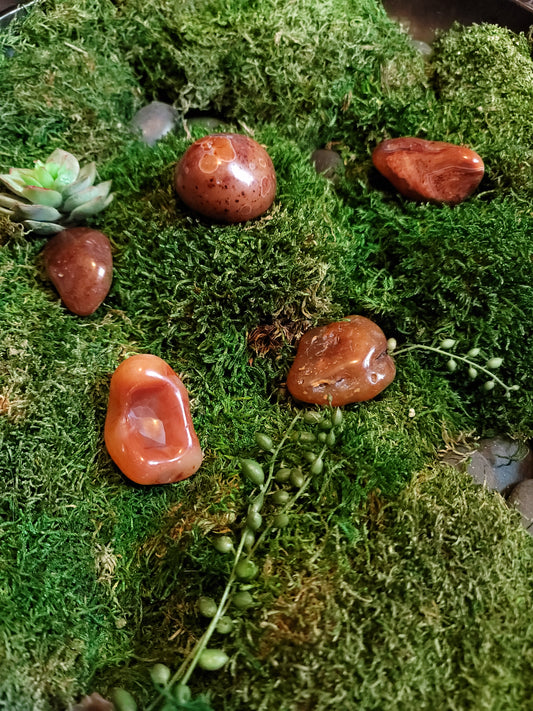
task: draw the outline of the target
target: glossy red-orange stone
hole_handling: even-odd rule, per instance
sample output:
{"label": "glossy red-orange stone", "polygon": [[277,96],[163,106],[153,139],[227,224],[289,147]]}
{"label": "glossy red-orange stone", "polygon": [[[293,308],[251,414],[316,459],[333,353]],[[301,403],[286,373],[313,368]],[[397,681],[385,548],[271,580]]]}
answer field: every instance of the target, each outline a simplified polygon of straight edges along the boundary
{"label": "glossy red-orange stone", "polygon": [[387,352],[387,342],[383,331],[370,319],[355,314],[341,321],[311,329],[304,334],[299,343],[296,357],[287,376],[287,387],[292,396],[299,401],[316,404],[338,406],[372,399],[391,383],[395,376],[395,364]]}
{"label": "glossy red-orange stone", "polygon": [[43,251],[44,263],[47,274],[57,290],[65,306],[72,312],[81,316],[91,315],[98,308],[108,294],[112,281],[113,262],[109,239],[100,231],[85,227],[77,227],[63,230],[50,239]]}
{"label": "glossy red-orange stone", "polygon": [[206,217],[228,223],[242,222],[257,217],[265,212],[271,205],[274,199],[276,190],[276,176],[272,161],[266,150],[254,140],[244,135],[231,133],[217,133],[197,140],[189,147],[177,165],[175,173],[175,187],[178,195],[187,206]]}
{"label": "glossy red-orange stone", "polygon": [[193,475],[201,465],[203,456],[190,413],[188,394],[181,380],[165,361],[154,355],[133,355],[120,364],[112,376],[104,431],[106,447],[112,459],[126,477],[139,484],[165,484],[179,481]]}
{"label": "glossy red-orange stone", "polygon": [[383,141],[373,151],[372,158],[374,165],[383,176],[388,179],[403,196],[416,201],[428,201],[440,204],[457,204],[468,198],[477,188],[484,175],[484,164],[482,158],[474,151],[466,147],[449,143],[410,137],[402,137]]}

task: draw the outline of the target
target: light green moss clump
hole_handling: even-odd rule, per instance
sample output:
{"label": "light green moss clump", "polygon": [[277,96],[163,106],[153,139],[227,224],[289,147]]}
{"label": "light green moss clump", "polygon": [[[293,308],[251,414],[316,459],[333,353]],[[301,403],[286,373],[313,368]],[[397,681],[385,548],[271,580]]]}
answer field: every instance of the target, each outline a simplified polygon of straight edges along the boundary
{"label": "light green moss clump", "polygon": [[217,1],[184,3],[160,2],[156,13],[151,5],[134,0],[121,3],[121,19],[126,55],[141,77],[149,97],[174,102],[183,112],[208,111],[251,126],[258,120],[274,124],[306,147],[341,138],[347,132],[363,135],[384,121],[405,132],[425,106],[426,92],[423,61],[397,26],[388,19],[380,5],[372,0],[299,0],[289,3],[284,0],[253,2],[234,0],[221,6]]}
{"label": "light green moss clump", "polygon": [[[340,704],[345,711],[389,709],[462,709],[527,708],[533,690],[531,680],[533,628],[529,613],[533,560],[531,544],[528,534],[510,524],[514,518],[503,501],[473,484],[468,477],[440,466],[421,472],[396,500],[387,503],[375,497],[355,516],[366,521],[364,539],[351,544],[330,527],[296,520],[269,560],[268,590],[252,619],[244,619],[235,645],[236,671],[216,680],[217,707],[229,711],[260,707],[290,711],[301,708],[327,708]],[[282,552],[288,550],[300,566],[292,566]],[[310,556],[316,545],[322,555]]]}
{"label": "light green moss clump", "polygon": [[490,182],[493,186],[510,187],[519,195],[531,196],[532,180],[533,90],[533,66],[530,41],[504,28],[483,24],[470,27],[455,26],[436,41],[433,63],[435,88],[443,108],[443,128],[453,140],[471,145],[482,155],[486,163]]}
{"label": "light green moss clump", "polygon": [[2,169],[12,166],[30,168],[34,159],[43,159],[58,147],[73,152],[81,161],[105,159],[130,136],[128,124],[141,96],[141,91],[131,68],[122,58],[113,29],[114,8],[112,3],[84,0],[76,3],[56,2],[38,2],[27,17],[0,31],[0,110],[2,117],[2,152],[0,157]]}

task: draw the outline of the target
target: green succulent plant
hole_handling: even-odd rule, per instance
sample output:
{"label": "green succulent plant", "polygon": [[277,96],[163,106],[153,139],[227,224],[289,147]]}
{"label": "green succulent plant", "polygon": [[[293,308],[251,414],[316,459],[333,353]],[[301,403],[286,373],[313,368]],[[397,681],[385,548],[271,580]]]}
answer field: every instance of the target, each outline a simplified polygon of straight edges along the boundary
{"label": "green succulent plant", "polygon": [[35,161],[35,167],[31,169],[23,169],[11,168],[8,174],[0,174],[0,180],[16,197],[0,192],[0,213],[6,214],[14,221],[23,223],[28,229],[39,234],[54,234],[68,227],[78,223],[106,208],[112,200],[111,181],[107,181],[94,185],[96,174],[96,165],[93,161],[81,168],[75,156],[61,149],[56,149],[44,163],[39,160]]}

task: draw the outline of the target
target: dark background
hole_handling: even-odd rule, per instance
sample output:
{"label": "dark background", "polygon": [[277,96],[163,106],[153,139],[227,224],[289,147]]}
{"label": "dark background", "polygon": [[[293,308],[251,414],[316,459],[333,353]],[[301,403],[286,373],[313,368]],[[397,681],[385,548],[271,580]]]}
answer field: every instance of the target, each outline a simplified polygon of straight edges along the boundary
{"label": "dark background", "polygon": [[[391,16],[399,20],[408,27],[411,34],[417,39],[430,42],[433,37],[435,29],[446,29],[456,19],[463,24],[470,24],[474,22],[488,22],[508,27],[515,31],[526,31],[533,22],[533,0],[383,0],[384,7]],[[16,0],[0,0],[0,15],[23,3]]]}
{"label": "dark background", "polygon": [[506,26],[516,32],[526,31],[533,22],[533,0],[524,0],[523,4],[508,0],[383,0],[383,4],[389,15],[402,22],[416,39],[431,42],[435,29],[447,29],[455,19],[465,25],[484,22]]}

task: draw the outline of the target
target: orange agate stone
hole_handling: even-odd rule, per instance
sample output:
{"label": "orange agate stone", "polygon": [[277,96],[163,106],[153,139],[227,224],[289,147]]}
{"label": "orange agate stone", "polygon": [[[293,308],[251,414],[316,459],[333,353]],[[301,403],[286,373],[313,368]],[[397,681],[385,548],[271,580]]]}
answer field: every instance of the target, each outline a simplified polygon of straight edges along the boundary
{"label": "orange agate stone", "polygon": [[272,204],[276,190],[276,176],[272,161],[266,150],[254,140],[244,135],[231,133],[217,133],[197,140],[189,147],[177,165],[175,173],[175,187],[178,195],[187,206],[206,217],[228,223],[235,223],[249,220],[263,214]]}
{"label": "orange agate stone", "polygon": [[125,476],[139,484],[165,484],[179,481],[193,475],[200,467],[203,456],[190,414],[188,394],[181,380],[167,363],[156,355],[134,355],[122,362],[115,371],[111,380],[108,406],[105,424],[105,443],[110,456]]}
{"label": "orange agate stone", "polygon": [[445,142],[432,141],[410,137],[402,137],[383,141],[375,148],[372,155],[373,162],[378,171],[404,196],[413,200],[455,205],[465,200],[475,191],[484,175],[484,163],[480,156],[469,148]]}
{"label": "orange agate stone", "polygon": [[296,356],[287,378],[287,387],[292,396],[299,401],[316,404],[339,406],[372,399],[391,383],[395,376],[395,365],[387,350],[387,342],[383,331],[370,319],[355,314],[341,321],[308,330],[300,340]]}

